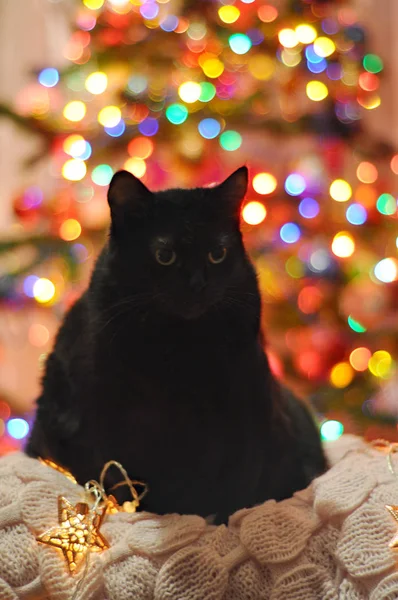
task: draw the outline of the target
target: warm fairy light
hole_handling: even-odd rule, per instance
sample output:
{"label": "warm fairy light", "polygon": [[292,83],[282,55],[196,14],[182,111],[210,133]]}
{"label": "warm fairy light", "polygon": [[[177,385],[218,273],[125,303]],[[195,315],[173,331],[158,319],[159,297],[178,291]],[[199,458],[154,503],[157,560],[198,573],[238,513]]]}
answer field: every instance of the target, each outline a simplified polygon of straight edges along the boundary
{"label": "warm fairy light", "polygon": [[358,165],[356,173],[359,180],[363,183],[373,183],[377,180],[378,176],[378,172],[376,167],[372,163],[368,162],[362,162]]}
{"label": "warm fairy light", "polygon": [[337,388],[344,388],[348,386],[352,381],[354,377],[354,370],[348,362],[340,362],[333,367],[330,374],[330,381],[333,386]]}
{"label": "warm fairy light", "polygon": [[63,151],[71,156],[75,157],[83,152],[85,147],[85,139],[80,135],[76,134],[72,134],[66,138],[63,143]]}
{"label": "warm fairy light", "polygon": [[286,48],[294,48],[299,42],[298,36],[295,30],[294,30],[290,28],[287,28],[283,29],[279,32],[278,37],[280,44]]}
{"label": "warm fairy light", "polygon": [[63,164],[62,170],[62,174],[64,178],[70,181],[79,181],[83,179],[86,175],[87,169],[85,162],[79,159],[70,159]]}
{"label": "warm fairy light", "polygon": [[369,92],[376,91],[380,85],[380,81],[378,76],[371,73],[365,72],[359,76],[358,82],[360,87],[364,90]]}
{"label": "warm fairy light", "polygon": [[142,158],[134,157],[128,159],[124,164],[124,169],[128,171],[137,177],[140,178],[144,176],[146,172],[146,163]]}
{"label": "warm fairy light", "polygon": [[256,54],[249,58],[248,66],[250,73],[257,79],[261,81],[265,81],[271,78],[275,70],[275,63],[274,59],[267,55],[263,54]]}
{"label": "warm fairy light", "polygon": [[94,95],[98,95],[103,93],[106,89],[108,84],[108,79],[106,74],[98,71],[99,72],[94,72],[90,74],[87,78],[85,82],[85,86],[88,91]]}
{"label": "warm fairy light", "polygon": [[218,13],[221,20],[225,23],[229,24],[234,23],[238,19],[240,15],[240,11],[239,10],[236,6],[231,5],[227,5],[220,8],[219,7]]}
{"label": "warm fairy light", "polygon": [[322,58],[326,58],[330,56],[335,52],[336,48],[335,44],[330,38],[324,37],[318,37],[314,42],[313,47],[316,54]]}
{"label": "warm fairy light", "polygon": [[98,117],[98,122],[105,127],[114,127],[120,122],[121,118],[121,110],[116,106],[106,106],[99,112]]}
{"label": "warm fairy light", "polygon": [[178,93],[180,97],[184,102],[191,103],[195,103],[199,98],[201,94],[202,90],[200,84],[192,81],[188,81],[180,85],[178,89]]}
{"label": "warm fairy light", "polygon": [[221,60],[217,58],[210,58],[200,63],[204,73],[206,76],[213,79],[219,77],[223,72],[225,67]]}
{"label": "warm fairy light", "polygon": [[297,37],[299,42],[303,44],[310,44],[316,39],[317,35],[316,29],[310,25],[304,24],[300,24],[302,25],[297,26],[295,30]]}
{"label": "warm fairy light", "polygon": [[277,181],[275,177],[269,173],[263,172],[255,175],[252,182],[253,187],[256,192],[262,195],[270,194],[275,191],[277,185]]}
{"label": "warm fairy light", "polygon": [[329,191],[330,195],[335,201],[342,202],[346,202],[351,198],[352,194],[352,189],[349,183],[342,179],[338,179],[333,181],[330,187]]}
{"label": "warm fairy light", "polygon": [[351,352],[349,359],[351,365],[355,370],[360,372],[365,371],[368,367],[369,360],[371,356],[371,352],[368,348],[364,347],[358,347]]}
{"label": "warm fairy light", "polygon": [[385,378],[389,376],[394,365],[391,354],[384,350],[380,350],[373,353],[373,354],[369,360],[368,367],[369,371],[376,377]]}
{"label": "warm fairy light", "polygon": [[301,61],[302,59],[300,53],[292,53],[292,51],[287,49],[283,49],[281,53],[281,57],[283,64],[284,64],[289,67],[293,67],[298,65]]}
{"label": "warm fairy light", "polygon": [[130,141],[127,147],[127,150],[130,156],[134,158],[134,157],[144,159],[148,158],[153,152],[154,148],[154,144],[152,140],[148,137],[140,136]]}
{"label": "warm fairy light", "polygon": [[71,218],[64,221],[61,225],[59,231],[60,238],[66,241],[72,241],[78,238],[81,234],[82,229],[80,223],[75,219]]}
{"label": "warm fairy light", "polygon": [[37,302],[42,303],[46,303],[53,299],[55,292],[55,287],[53,283],[49,279],[45,278],[40,278],[33,284],[33,295]]}
{"label": "warm fairy light", "polygon": [[374,270],[375,275],[378,280],[384,283],[390,283],[396,281],[398,277],[398,261],[394,258],[389,257],[381,260],[375,265]]}
{"label": "warm fairy light", "polygon": [[278,12],[276,8],[274,6],[268,5],[263,5],[258,8],[258,9],[257,13],[260,20],[265,23],[270,23],[274,21],[275,21],[278,16]]}
{"label": "warm fairy light", "polygon": [[345,258],[349,257],[354,253],[355,249],[355,243],[353,237],[347,232],[340,232],[334,236],[331,247],[334,254],[341,258]]}
{"label": "warm fairy light", "polygon": [[398,175],[398,154],[394,154],[396,155],[392,157],[390,165],[391,169],[392,172],[396,174],[394,175]]}
{"label": "warm fairy light", "polygon": [[105,1],[106,0],[83,0],[83,4],[88,8],[92,10],[95,10],[100,9],[103,5]]}
{"label": "warm fairy light", "polygon": [[63,114],[66,119],[73,122],[77,122],[83,119],[86,113],[86,106],[84,102],[80,101],[71,101],[64,107]]}
{"label": "warm fairy light", "polygon": [[309,99],[318,102],[324,100],[328,95],[328,90],[327,86],[323,83],[319,81],[314,80],[307,83],[306,88],[306,93]]}
{"label": "warm fairy light", "polygon": [[321,438],[325,441],[334,441],[338,439],[342,435],[344,431],[344,427],[342,423],[336,420],[328,420],[323,423],[320,429]]}
{"label": "warm fairy light", "polygon": [[266,217],[267,212],[265,206],[261,203],[257,201],[251,201],[244,206],[242,213],[243,220],[250,225],[257,225],[263,222]]}
{"label": "warm fairy light", "polygon": [[374,93],[375,94],[364,96],[366,97],[358,96],[358,99],[357,97],[358,104],[368,110],[372,110],[379,107],[381,104],[381,98],[378,94]]}

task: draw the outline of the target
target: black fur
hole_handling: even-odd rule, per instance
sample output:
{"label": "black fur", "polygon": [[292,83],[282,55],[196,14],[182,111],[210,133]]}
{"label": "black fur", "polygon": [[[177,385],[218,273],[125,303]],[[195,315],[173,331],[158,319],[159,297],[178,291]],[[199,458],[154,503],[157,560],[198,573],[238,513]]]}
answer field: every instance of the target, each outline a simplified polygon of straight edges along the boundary
{"label": "black fur", "polygon": [[[47,364],[34,428],[25,451],[31,456],[49,457],[72,471],[80,483],[98,477],[106,460],[120,460],[131,476],[146,481],[150,490],[142,508],[158,513],[177,512],[204,515],[216,514],[220,523],[236,510],[272,498],[281,499],[304,487],[326,467],[316,427],[306,408],[289,394],[281,392],[271,373],[260,340],[260,300],[255,273],[245,253],[239,229],[240,206],[247,187],[247,169],[242,167],[218,187],[152,193],[137,179],[124,171],[114,175],[108,194],[112,217],[110,237],[96,264],[89,288],[67,314]],[[156,262],[158,254],[164,263],[176,258],[169,267]]]}

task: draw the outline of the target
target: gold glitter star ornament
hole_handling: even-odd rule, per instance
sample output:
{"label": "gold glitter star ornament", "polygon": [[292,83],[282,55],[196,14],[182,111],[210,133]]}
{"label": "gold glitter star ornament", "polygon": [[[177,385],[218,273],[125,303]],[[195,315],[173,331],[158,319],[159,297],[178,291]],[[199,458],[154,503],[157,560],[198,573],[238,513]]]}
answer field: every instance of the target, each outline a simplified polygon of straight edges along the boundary
{"label": "gold glitter star ornament", "polygon": [[[392,516],[396,521],[398,526],[398,506],[392,505],[386,505],[386,509],[389,511]],[[397,549],[398,549],[398,530],[397,532],[390,542],[389,544],[390,548]]]}
{"label": "gold glitter star ornament", "polygon": [[88,551],[94,551],[99,552],[109,547],[108,543],[99,530],[102,524],[106,509],[102,508],[99,512],[90,510],[88,504],[84,503],[79,503],[74,506],[64,496],[58,496],[58,512],[59,526],[53,527],[36,538],[40,542],[58,548],[62,551],[67,562],[70,573],[74,574],[81,564]]}

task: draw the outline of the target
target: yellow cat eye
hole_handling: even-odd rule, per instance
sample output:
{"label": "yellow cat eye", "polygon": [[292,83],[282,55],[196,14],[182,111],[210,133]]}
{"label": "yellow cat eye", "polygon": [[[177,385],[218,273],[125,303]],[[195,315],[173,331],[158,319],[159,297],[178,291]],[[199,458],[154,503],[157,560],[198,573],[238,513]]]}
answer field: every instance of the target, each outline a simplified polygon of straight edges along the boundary
{"label": "yellow cat eye", "polygon": [[177,255],[176,254],[173,250],[167,248],[163,248],[161,249],[157,249],[155,253],[155,257],[158,263],[164,266],[171,266],[176,260]]}
{"label": "yellow cat eye", "polygon": [[226,257],[227,253],[227,249],[224,247],[218,249],[208,253],[208,257],[209,261],[213,264],[219,264],[223,262]]}

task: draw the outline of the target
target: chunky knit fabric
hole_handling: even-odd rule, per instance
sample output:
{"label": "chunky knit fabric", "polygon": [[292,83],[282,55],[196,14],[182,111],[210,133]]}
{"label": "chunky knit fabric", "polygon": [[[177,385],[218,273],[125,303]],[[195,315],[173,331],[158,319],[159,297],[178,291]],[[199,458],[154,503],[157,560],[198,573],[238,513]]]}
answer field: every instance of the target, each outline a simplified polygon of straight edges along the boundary
{"label": "chunky knit fabric", "polygon": [[[269,501],[255,508],[241,510],[232,516],[228,527],[208,525],[201,517],[170,515],[161,517],[146,513],[109,515],[101,528],[111,546],[106,552],[91,554],[88,571],[78,597],[85,600],[345,600],[398,600],[398,553],[388,545],[398,527],[385,508],[385,504],[398,504],[398,481],[388,470],[385,456],[351,435],[338,440],[325,448],[334,467],[314,481],[309,488],[280,503]],[[56,549],[36,542],[35,536],[57,524],[57,497],[60,493],[73,502],[81,501],[82,489],[57,472],[22,454],[18,453],[0,459],[0,600],[35,599],[70,600],[82,571],[72,577],[68,572],[62,553]],[[398,457],[393,460],[398,472]]]}

